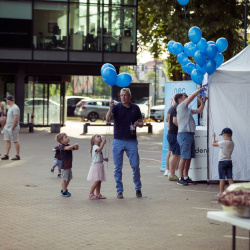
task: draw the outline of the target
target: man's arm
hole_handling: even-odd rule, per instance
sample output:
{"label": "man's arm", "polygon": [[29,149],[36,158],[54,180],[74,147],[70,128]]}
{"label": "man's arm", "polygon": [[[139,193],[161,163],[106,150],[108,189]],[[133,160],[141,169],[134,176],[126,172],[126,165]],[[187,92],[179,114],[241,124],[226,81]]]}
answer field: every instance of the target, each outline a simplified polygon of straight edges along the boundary
{"label": "man's arm", "polygon": [[14,119],[13,124],[11,129],[12,129],[13,131],[16,126],[18,122],[19,116],[18,115],[14,115]]}
{"label": "man's arm", "polygon": [[166,121],[167,122],[169,122],[170,116],[169,112],[168,114],[167,112]]}
{"label": "man's arm", "polygon": [[202,112],[205,106],[205,103],[207,99],[207,97],[206,97],[204,98],[203,98],[202,102],[199,108],[194,110],[192,110],[192,114],[198,114]]}
{"label": "man's arm", "polygon": [[201,91],[203,89],[201,88],[197,90],[190,96],[185,100],[186,104],[187,107]]}
{"label": "man's arm", "polygon": [[178,124],[177,117],[173,117],[173,122],[178,128]]}
{"label": "man's arm", "polygon": [[112,109],[114,105],[114,101],[112,100],[111,100],[109,105],[109,109],[106,115],[106,122],[110,122],[113,118],[113,113],[111,113]]}

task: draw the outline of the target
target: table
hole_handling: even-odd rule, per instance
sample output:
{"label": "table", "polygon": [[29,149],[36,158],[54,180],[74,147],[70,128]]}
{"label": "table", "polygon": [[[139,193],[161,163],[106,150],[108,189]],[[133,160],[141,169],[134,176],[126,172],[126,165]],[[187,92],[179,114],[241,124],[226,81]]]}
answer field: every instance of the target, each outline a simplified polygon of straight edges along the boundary
{"label": "table", "polygon": [[[224,211],[210,211],[208,212],[207,213],[207,217],[208,219],[212,219],[217,221],[224,222],[228,223],[232,225],[232,232],[233,236],[232,243],[232,249],[235,250],[235,244],[236,226],[249,230],[250,230],[250,219],[241,218],[233,215],[231,215]],[[249,248],[250,250],[250,247]]]}

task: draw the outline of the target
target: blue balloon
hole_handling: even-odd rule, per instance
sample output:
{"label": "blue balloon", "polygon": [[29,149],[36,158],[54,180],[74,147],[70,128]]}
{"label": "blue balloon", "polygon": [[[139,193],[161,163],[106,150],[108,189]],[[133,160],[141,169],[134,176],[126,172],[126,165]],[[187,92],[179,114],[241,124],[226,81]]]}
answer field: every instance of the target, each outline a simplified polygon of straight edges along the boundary
{"label": "blue balloon", "polygon": [[202,36],[202,32],[201,32],[200,28],[199,28],[195,26],[193,27],[191,27],[188,32],[188,36],[190,40],[191,41],[196,44],[199,42]]}
{"label": "blue balloon", "polygon": [[191,77],[193,81],[197,84],[201,85],[203,80],[203,76],[204,77],[202,72],[200,70],[196,69],[194,69],[191,73]]}
{"label": "blue balloon", "polygon": [[185,43],[184,47],[184,51],[188,56],[188,46],[189,42],[187,43]]}
{"label": "blue balloon", "polygon": [[207,61],[206,64],[206,72],[210,75],[212,75],[216,70],[216,62],[212,59],[211,59]]}
{"label": "blue balloon", "polygon": [[178,55],[179,53],[183,52],[183,47],[181,43],[177,42],[176,41],[173,45],[174,54]]}
{"label": "blue balloon", "polygon": [[169,41],[167,47],[170,53],[174,54],[173,45],[175,42],[176,41]]}
{"label": "blue balloon", "polygon": [[107,67],[106,70],[105,68],[102,74],[102,77],[105,83],[111,86],[114,86],[116,83],[117,79],[117,75],[116,71],[112,68]]}
{"label": "blue balloon", "polygon": [[101,68],[101,75],[102,75],[104,70],[107,68],[111,68],[115,70],[116,73],[116,71],[115,67],[111,64],[107,63],[105,63]]}
{"label": "blue balloon", "polygon": [[[188,73],[188,65],[189,63],[185,65],[181,64],[183,65],[181,65],[182,69],[185,73]],[[191,63],[191,62],[190,61],[190,63]]]}
{"label": "blue balloon", "polygon": [[205,65],[202,67],[201,67],[197,64],[196,63],[196,68],[200,71],[201,71],[203,75],[206,74],[206,65]]}
{"label": "blue balloon", "polygon": [[177,0],[179,3],[180,4],[184,6],[188,4],[189,0]]}
{"label": "blue balloon", "polygon": [[228,46],[228,42],[226,38],[220,38],[216,41],[216,45],[218,49],[219,53],[220,53],[226,50]]}
{"label": "blue balloon", "polygon": [[217,44],[213,41],[209,41],[208,40],[207,45],[214,44],[214,45]]}
{"label": "blue balloon", "polygon": [[209,46],[208,44],[207,51],[207,55],[209,59],[213,59],[217,56],[218,52],[218,49],[216,45],[212,44],[210,44]]}
{"label": "blue balloon", "polygon": [[180,64],[184,64],[184,65],[188,63],[189,61],[187,54],[185,52],[181,52],[183,53],[180,53],[177,55],[177,59]]}
{"label": "blue balloon", "polygon": [[196,70],[196,67],[194,63],[189,63],[185,66],[187,66],[187,73],[191,75],[191,73],[195,68]]}
{"label": "blue balloon", "polygon": [[204,52],[206,52],[207,47],[207,45],[208,47],[207,42],[205,38],[201,38],[199,42],[198,41],[197,46],[198,50],[200,50]]}
{"label": "blue balloon", "polygon": [[215,60],[217,67],[217,68],[223,63],[224,59],[224,58],[223,54],[219,53],[215,58],[214,60]]}
{"label": "blue balloon", "polygon": [[194,42],[189,42],[187,46],[187,53],[189,56],[194,57],[195,52],[197,51],[197,47],[196,44],[192,43]]}
{"label": "blue balloon", "polygon": [[115,84],[120,87],[125,87],[129,86],[132,80],[132,78],[130,74],[126,73],[121,73],[117,76],[117,80]]}
{"label": "blue balloon", "polygon": [[194,57],[196,63],[202,67],[206,62],[207,57],[206,54],[207,53],[202,52],[204,51],[199,50],[195,52]]}

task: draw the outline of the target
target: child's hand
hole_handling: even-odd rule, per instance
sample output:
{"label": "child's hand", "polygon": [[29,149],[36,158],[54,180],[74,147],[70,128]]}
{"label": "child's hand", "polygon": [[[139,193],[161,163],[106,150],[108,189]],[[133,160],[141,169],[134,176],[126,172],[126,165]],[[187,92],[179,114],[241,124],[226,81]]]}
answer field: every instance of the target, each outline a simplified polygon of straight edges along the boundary
{"label": "child's hand", "polygon": [[215,132],[214,134],[213,132],[212,137],[215,138],[216,136]]}
{"label": "child's hand", "polygon": [[107,158],[102,159],[107,162],[110,160]]}
{"label": "child's hand", "polygon": [[106,144],[106,140],[105,139],[101,142],[104,144]]}
{"label": "child's hand", "polygon": [[76,142],[76,144],[74,144],[73,148],[76,150],[80,149],[79,148],[79,146]]}
{"label": "child's hand", "polygon": [[56,149],[54,148],[51,150],[54,152],[56,152]]}

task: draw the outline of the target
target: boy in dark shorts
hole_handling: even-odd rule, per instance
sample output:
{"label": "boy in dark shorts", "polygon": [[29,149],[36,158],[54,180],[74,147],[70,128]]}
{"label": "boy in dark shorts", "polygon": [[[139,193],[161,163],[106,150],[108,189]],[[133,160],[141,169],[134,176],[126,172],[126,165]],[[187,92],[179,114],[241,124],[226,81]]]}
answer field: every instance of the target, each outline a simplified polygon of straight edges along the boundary
{"label": "boy in dark shorts", "polygon": [[71,193],[69,193],[67,188],[71,179],[72,179],[72,166],[73,156],[72,151],[74,150],[78,150],[79,148],[78,144],[70,145],[69,144],[70,139],[68,137],[66,133],[61,133],[56,136],[56,140],[61,144],[60,147],[61,158],[62,164],[62,178],[61,187],[62,185],[61,195],[65,197],[70,197],[71,195]]}
{"label": "boy in dark shorts", "polygon": [[54,174],[54,170],[57,165],[58,169],[58,177],[61,177],[61,171],[62,167],[61,169],[62,165],[61,159],[60,148],[60,144],[51,150],[54,152],[55,152],[55,156],[54,157],[52,166],[51,171],[52,174]]}
{"label": "boy in dark shorts", "polygon": [[215,140],[216,136],[214,132],[212,136],[213,137],[212,141],[212,145],[216,147],[220,147],[219,158],[218,168],[219,172],[220,188],[220,193],[221,195],[224,191],[225,185],[225,178],[227,178],[229,185],[233,184],[232,164],[232,160],[231,158],[234,147],[234,143],[232,140],[232,130],[229,128],[224,128],[221,134],[220,134],[223,138],[223,140],[219,142]]}

